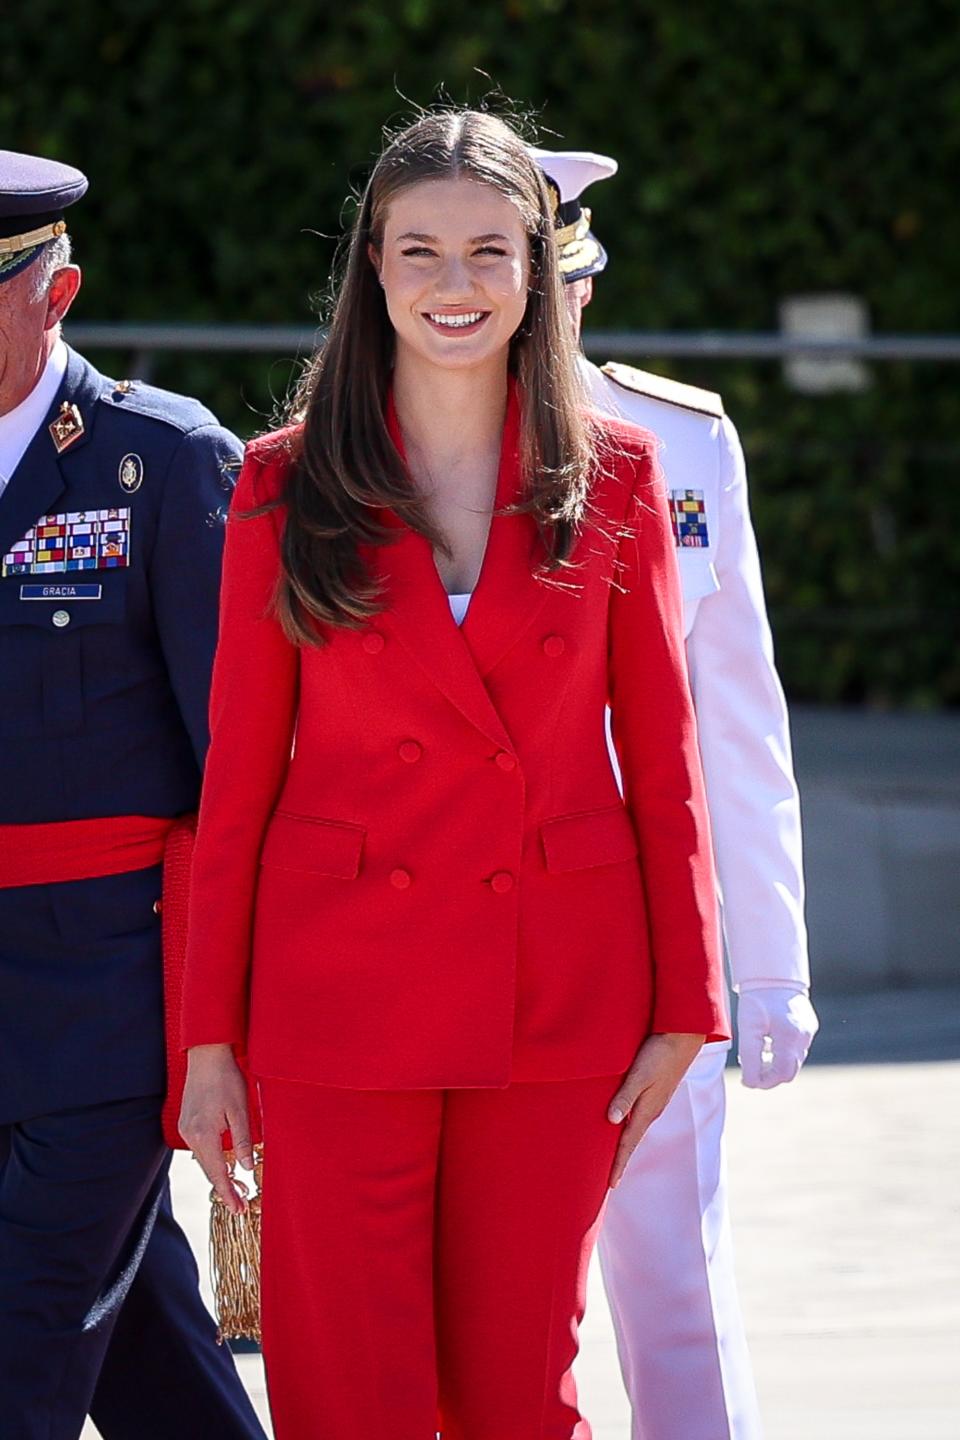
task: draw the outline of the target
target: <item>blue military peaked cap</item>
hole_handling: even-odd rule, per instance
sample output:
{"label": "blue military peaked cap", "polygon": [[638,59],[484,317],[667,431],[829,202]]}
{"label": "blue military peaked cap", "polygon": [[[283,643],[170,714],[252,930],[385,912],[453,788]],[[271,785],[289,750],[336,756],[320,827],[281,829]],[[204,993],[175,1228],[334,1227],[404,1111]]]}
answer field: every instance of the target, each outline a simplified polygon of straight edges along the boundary
{"label": "blue military peaked cap", "polygon": [[607,264],[607,254],[591,228],[591,210],[581,205],[581,195],[588,186],[600,180],[612,177],[618,170],[618,163],[610,157],[583,151],[552,151],[530,147],[530,153],[543,170],[554,201],[554,220],[559,251],[559,267],[565,282],[569,283],[601,272]]}
{"label": "blue military peaked cap", "polygon": [[77,169],[48,159],[0,149],[0,284],[21,271],[38,257],[45,245],[66,231],[65,210],[84,195],[88,187],[87,178]]}

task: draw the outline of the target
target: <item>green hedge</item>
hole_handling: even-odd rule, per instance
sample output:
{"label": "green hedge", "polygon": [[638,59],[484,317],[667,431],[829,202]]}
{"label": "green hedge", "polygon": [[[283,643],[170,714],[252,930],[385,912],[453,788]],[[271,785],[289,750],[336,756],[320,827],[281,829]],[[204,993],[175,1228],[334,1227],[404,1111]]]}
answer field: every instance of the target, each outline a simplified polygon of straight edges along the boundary
{"label": "green hedge", "polygon": [[[516,0],[486,4],[412,0],[390,5],[259,4],[252,0],[76,0],[72,7],[36,0],[5,19],[0,65],[0,130],[5,146],[57,155],[86,169],[94,184],[72,227],[87,276],[78,314],[84,319],[307,322],[311,292],[323,290],[350,187],[363,179],[384,124],[435,98],[440,83],[454,99],[480,99],[495,86],[538,114],[546,142],[614,153],[622,172],[593,193],[596,223],[614,259],[597,292],[590,324],[645,329],[773,329],[782,295],[836,289],[864,296],[877,332],[940,332],[959,329],[960,214],[955,195],[960,143],[960,36],[954,0],[793,0],[709,0]],[[960,546],[960,372],[947,366],[876,366],[868,392],[811,399],[786,389],[777,366],[703,363],[657,367],[723,391],[744,436],[782,668],[790,694],[800,698],[930,706],[960,701],[956,632]],[[243,434],[264,427],[291,373],[285,360],[169,357],[157,367],[156,381],[199,394]]]}

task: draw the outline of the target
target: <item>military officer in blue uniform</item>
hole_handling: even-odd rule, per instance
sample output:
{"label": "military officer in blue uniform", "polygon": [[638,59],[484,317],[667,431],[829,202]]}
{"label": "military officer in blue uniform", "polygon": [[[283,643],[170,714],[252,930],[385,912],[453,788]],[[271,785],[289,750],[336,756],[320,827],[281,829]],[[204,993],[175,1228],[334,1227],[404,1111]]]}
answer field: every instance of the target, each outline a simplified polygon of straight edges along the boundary
{"label": "military officer in blue uniform", "polygon": [[159,901],[163,837],[171,818],[195,808],[207,738],[207,696],[216,632],[223,522],[241,446],[198,402],[135,383],[114,383],[65,345],[59,329],[81,282],[71,261],[64,212],[88,187],[81,173],[50,161],[0,151],[0,745],[4,777],[0,790],[0,1431],[7,1440],[76,1440],[89,1412],[106,1440],[264,1438],[232,1363],[199,1296],[195,1263],[171,1210],[159,1116],[164,1084]]}

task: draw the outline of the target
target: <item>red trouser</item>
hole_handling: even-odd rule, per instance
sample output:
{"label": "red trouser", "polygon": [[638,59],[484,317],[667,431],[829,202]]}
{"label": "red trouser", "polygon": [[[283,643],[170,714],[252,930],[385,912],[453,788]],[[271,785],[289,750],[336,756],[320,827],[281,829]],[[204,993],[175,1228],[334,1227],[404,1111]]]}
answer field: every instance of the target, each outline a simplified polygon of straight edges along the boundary
{"label": "red trouser", "polygon": [[590,1440],[590,1426],[579,1414],[572,1374],[587,1268],[619,1133],[605,1116],[619,1076],[481,1090],[384,1092],[340,1090],[268,1079],[261,1082],[266,1154],[263,1209],[263,1342],[276,1440],[431,1440],[441,1428],[444,1440]]}

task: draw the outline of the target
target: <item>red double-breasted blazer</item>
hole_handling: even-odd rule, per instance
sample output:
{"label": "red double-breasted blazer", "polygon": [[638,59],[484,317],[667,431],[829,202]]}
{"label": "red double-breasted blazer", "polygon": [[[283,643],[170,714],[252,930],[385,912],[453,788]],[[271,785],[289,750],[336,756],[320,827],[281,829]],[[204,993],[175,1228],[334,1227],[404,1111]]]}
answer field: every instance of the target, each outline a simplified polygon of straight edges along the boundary
{"label": "red double-breasted blazer", "polygon": [[[184,1044],[231,1042],[246,1048],[256,1074],[358,1089],[486,1086],[621,1072],[651,1029],[727,1036],[708,823],[685,668],[679,587],[671,527],[651,437],[627,424],[603,421],[604,468],[593,489],[591,512],[562,585],[538,577],[539,541],[530,516],[495,514],[478,584],[462,628],[454,620],[428,542],[397,520],[397,542],[363,552],[383,586],[383,611],[362,629],[326,628],[323,648],[295,647],[284,637],[270,607],[278,576],[283,506],[255,519],[239,514],[281,495],[290,459],[282,435],[249,446],[227,528],[220,634],[211,701],[212,732],[195,854],[184,1004]],[[520,496],[519,396],[512,390],[495,501],[500,509]],[[605,746],[604,713],[609,701],[624,784],[622,801]]]}

